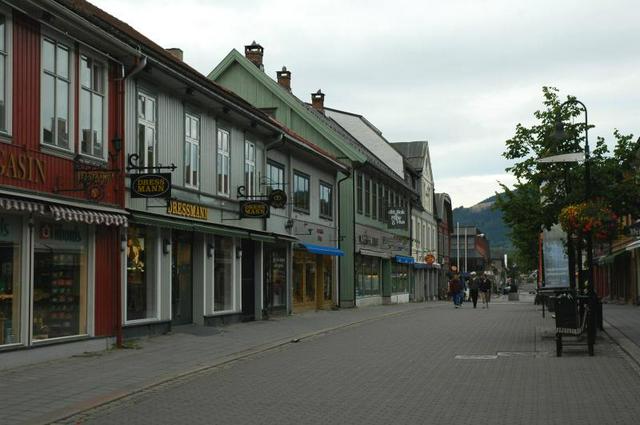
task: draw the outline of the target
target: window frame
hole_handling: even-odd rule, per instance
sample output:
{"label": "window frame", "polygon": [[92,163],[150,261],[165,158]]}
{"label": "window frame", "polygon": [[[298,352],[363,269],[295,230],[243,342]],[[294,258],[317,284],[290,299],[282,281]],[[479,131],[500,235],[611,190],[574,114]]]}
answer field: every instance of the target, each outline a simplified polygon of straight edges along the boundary
{"label": "window frame", "polygon": [[[293,174],[293,194],[292,192],[294,202],[293,203],[293,210],[306,214],[310,214],[310,199],[311,179],[309,175],[294,169]],[[306,201],[306,207],[301,207],[297,204],[296,200],[297,184],[297,178],[301,179],[306,180],[307,184],[306,193],[307,193],[305,201]]]}
{"label": "window frame", "polygon": [[[330,220],[333,220],[333,185],[324,181],[320,180],[319,183],[319,217]],[[328,199],[328,209],[329,213],[323,213],[323,189],[328,189],[329,198]]]}
{"label": "window frame", "polygon": [[[158,161],[158,134],[157,130],[158,126],[158,97],[145,90],[138,88],[136,95],[136,145],[135,149],[138,156],[138,164],[143,167],[154,167]],[[147,129],[153,130],[153,138],[152,142],[153,146],[153,163],[149,164],[147,154],[148,148],[146,140],[144,142],[144,152],[140,152],[140,145],[139,128],[141,124]],[[154,102],[153,121],[150,121],[144,117],[140,117],[139,103],[141,97]]]}
{"label": "window frame", "polygon": [[365,177],[364,182],[364,214],[367,218],[371,216],[371,187],[372,179],[369,177]]}
{"label": "window frame", "polygon": [[[267,180],[266,182],[267,192],[269,193],[273,190],[285,190],[286,180],[286,176],[285,172],[286,170],[284,165],[274,160],[269,159],[267,160],[266,173]],[[274,184],[271,177],[271,168],[277,169],[282,178],[282,181]]]}
{"label": "window frame", "polygon": [[[75,103],[76,95],[75,86],[77,77],[76,74],[74,43],[63,36],[43,30],[40,35],[40,101],[39,99],[40,113],[39,121],[40,131],[39,138],[41,146],[50,149],[72,154],[76,153],[75,142]],[[57,85],[58,81],[63,81],[68,85],[67,100],[68,147],[60,146],[57,140],[58,129],[57,122],[57,104],[58,96]],[[54,80],[54,96],[53,100],[54,126],[52,130],[52,139],[53,143],[47,143],[44,141],[43,110],[44,91],[43,91],[45,76],[51,76]],[[66,78],[58,75],[57,64],[57,56],[58,46],[62,46],[66,49],[68,56],[68,74]],[[57,69],[53,72],[45,70],[44,63],[44,44],[46,40],[54,45],[54,67]]]}
{"label": "window frame", "polygon": [[[258,193],[256,181],[257,182],[256,176],[257,177],[256,147],[255,143],[249,140],[245,139],[244,148],[244,176],[245,194],[248,196],[254,196]],[[253,159],[248,158],[248,150],[252,148],[253,154]],[[248,174],[253,173],[252,177]]]}
{"label": "window frame", "polygon": [[356,210],[358,214],[363,214],[363,179],[364,175],[361,173],[357,173],[356,176]]}
{"label": "window frame", "polygon": [[11,137],[12,133],[12,114],[13,74],[13,35],[12,14],[12,10],[4,5],[0,5],[0,14],[4,16],[5,21],[4,30],[4,37],[5,45],[4,50],[0,51],[0,55],[4,60],[4,82],[0,81],[0,84],[4,84],[5,114],[5,128],[0,128],[0,136],[6,136]]}
{"label": "window frame", "polygon": [[[223,128],[218,128],[216,132],[216,191],[219,196],[230,197],[231,177],[231,172],[230,168],[231,164],[231,132]],[[227,150],[222,149],[221,146],[222,139],[221,134],[227,134]],[[225,174],[222,173],[221,166],[226,165],[226,182],[224,178]]]}
{"label": "window frame", "polygon": [[[202,132],[200,115],[194,113],[187,110],[184,115],[184,139],[185,143],[184,148],[184,183],[185,187],[196,189],[200,188],[201,172],[201,140]],[[192,149],[195,145],[196,151],[196,160],[197,166],[196,173],[196,181],[192,183],[193,171],[193,164]],[[191,128],[191,122],[193,119],[197,124],[197,137],[193,137],[190,131],[187,133],[187,122],[189,122],[189,128]],[[188,155],[190,168],[187,174],[187,157]]]}
{"label": "window frame", "polygon": [[[93,95],[97,95],[102,96],[103,107],[102,114],[102,155],[100,156],[88,153],[82,152],[82,138],[79,133],[79,141],[78,151],[82,156],[96,160],[107,162],[108,160],[109,124],[108,120],[109,114],[109,66],[108,61],[95,54],[89,52],[85,49],[80,49],[78,56],[79,57],[78,66],[81,67],[82,58],[85,57],[100,64],[103,70],[102,82],[103,86],[103,94],[99,93],[92,88],[87,89],[90,93],[90,114],[91,130],[93,130],[93,116],[92,112],[93,104]],[[81,71],[78,80],[78,116],[80,122],[80,118],[83,108],[82,97],[82,91],[85,90],[81,80]],[[78,132],[82,132],[81,123],[78,123]]]}

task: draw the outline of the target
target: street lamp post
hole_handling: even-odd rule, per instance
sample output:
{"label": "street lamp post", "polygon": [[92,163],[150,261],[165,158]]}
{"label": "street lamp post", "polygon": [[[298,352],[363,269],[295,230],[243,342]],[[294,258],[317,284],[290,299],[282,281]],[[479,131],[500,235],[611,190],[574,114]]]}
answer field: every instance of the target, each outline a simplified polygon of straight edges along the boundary
{"label": "street lamp post", "polygon": [[[587,232],[587,244],[586,248],[587,252],[588,278],[588,293],[590,306],[590,310],[588,328],[588,336],[590,347],[595,341],[595,322],[596,294],[594,286],[593,253],[593,242],[592,231]],[[584,103],[574,98],[572,98],[560,104],[556,124],[556,131],[560,133],[564,133],[564,127],[561,118],[562,109],[569,104],[576,104],[582,107],[585,118],[585,147],[584,151],[585,173],[585,196],[587,203],[591,197],[591,186],[590,181],[591,177],[590,164],[590,151],[588,139],[588,118],[587,109]]]}

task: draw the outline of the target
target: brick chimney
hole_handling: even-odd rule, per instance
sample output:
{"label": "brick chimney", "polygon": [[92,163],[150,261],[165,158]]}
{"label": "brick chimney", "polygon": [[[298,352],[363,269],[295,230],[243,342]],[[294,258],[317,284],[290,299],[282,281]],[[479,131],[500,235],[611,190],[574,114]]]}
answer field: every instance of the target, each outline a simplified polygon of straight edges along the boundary
{"label": "brick chimney", "polygon": [[324,113],[324,100],[325,94],[321,92],[320,88],[316,93],[312,93],[311,95],[312,101],[312,107],[317,110],[323,113]]}
{"label": "brick chimney", "polygon": [[183,61],[183,50],[179,48],[167,48],[166,51],[181,61]]}
{"label": "brick chimney", "polygon": [[288,69],[284,66],[283,66],[281,71],[277,71],[277,80],[279,84],[281,86],[289,91],[291,91],[291,72],[287,70]]}
{"label": "brick chimney", "polygon": [[254,40],[251,45],[245,45],[245,57],[249,60],[261,70],[264,70],[263,61],[263,54],[264,50],[263,47]]}

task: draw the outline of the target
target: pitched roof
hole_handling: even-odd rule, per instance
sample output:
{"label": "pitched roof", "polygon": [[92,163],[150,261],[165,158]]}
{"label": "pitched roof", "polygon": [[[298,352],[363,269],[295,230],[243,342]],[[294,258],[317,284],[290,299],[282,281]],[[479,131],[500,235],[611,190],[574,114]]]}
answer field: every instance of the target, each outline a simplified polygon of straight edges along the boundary
{"label": "pitched roof", "polygon": [[352,161],[364,163],[368,159],[361,152],[344,142],[344,140],[307,108],[305,103],[283,87],[256,66],[235,49],[232,49],[228,55],[209,73],[208,78],[214,80],[221,76],[233,63],[237,63],[246,71],[261,83],[267,89],[297,114],[301,118],[316,130],[324,137],[338,150]]}

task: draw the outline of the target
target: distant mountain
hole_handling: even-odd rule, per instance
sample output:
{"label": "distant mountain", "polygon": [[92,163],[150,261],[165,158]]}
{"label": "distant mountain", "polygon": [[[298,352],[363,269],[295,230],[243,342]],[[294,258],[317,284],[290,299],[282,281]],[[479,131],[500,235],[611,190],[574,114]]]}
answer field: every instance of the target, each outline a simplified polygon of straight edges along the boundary
{"label": "distant mountain", "polygon": [[502,212],[498,209],[493,208],[496,199],[495,195],[468,208],[460,207],[453,209],[453,215],[454,227],[457,222],[461,225],[472,225],[478,227],[486,236],[489,239],[490,243],[492,257],[501,252],[499,251],[507,251],[511,250],[512,246],[507,234],[509,229],[504,223],[502,219]]}

